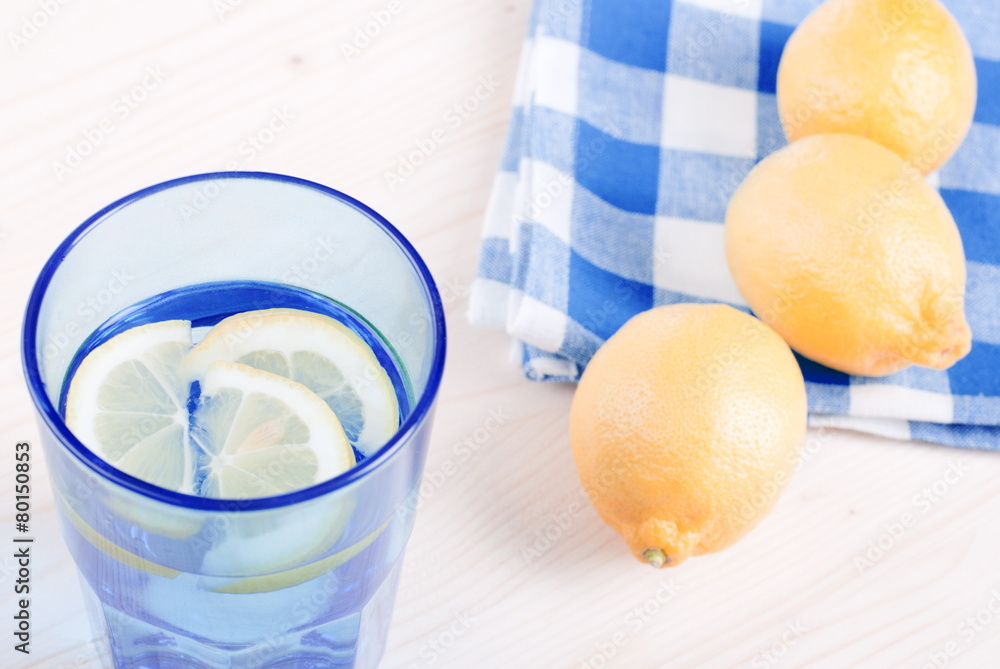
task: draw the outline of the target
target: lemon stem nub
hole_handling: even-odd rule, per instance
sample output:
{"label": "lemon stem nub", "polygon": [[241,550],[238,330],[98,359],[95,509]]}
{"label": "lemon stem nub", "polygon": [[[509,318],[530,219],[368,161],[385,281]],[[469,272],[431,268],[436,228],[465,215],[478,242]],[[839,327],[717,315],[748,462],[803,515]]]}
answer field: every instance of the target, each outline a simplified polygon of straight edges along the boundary
{"label": "lemon stem nub", "polygon": [[672,561],[671,557],[666,554],[663,550],[656,548],[650,548],[643,551],[642,556],[649,564],[655,568],[660,568],[664,566],[669,565]]}

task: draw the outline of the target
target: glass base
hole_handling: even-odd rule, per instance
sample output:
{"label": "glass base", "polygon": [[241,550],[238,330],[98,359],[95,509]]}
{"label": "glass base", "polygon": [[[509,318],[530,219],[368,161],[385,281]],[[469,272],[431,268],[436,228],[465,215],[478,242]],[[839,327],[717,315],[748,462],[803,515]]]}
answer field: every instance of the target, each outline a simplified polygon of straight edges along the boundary
{"label": "glass base", "polygon": [[376,593],[360,611],[352,615],[279,637],[262,640],[254,645],[231,646],[211,644],[159,628],[149,622],[134,618],[100,602],[98,596],[85,580],[81,580],[88,611],[100,647],[103,666],[107,669],[376,669],[384,651],[402,559],[400,559]]}

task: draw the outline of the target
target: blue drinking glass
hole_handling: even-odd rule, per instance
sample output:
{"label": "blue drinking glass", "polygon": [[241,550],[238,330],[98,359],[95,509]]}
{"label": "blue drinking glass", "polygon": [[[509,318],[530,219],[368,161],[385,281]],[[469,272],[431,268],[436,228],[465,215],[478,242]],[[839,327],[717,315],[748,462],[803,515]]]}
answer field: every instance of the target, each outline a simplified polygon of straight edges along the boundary
{"label": "blue drinking glass", "polygon": [[[30,296],[23,332],[23,363],[57,503],[63,536],[77,565],[92,622],[107,651],[108,666],[126,669],[167,669],[376,667],[384,650],[402,558],[411,529],[445,355],[445,325],[441,300],[429,271],[410,243],[380,215],[343,193],[301,179],[266,173],[228,172],[181,178],[136,192],[103,209],[74,231],[47,261]],[[146,483],[102,461],[67,429],[60,409],[66,385],[92,334],[114,324],[183,318],[205,327],[235,312],[281,306],[309,308],[350,315],[349,323],[367,339],[387,368],[401,402],[401,425],[389,442],[340,476],[305,489],[274,497],[234,500],[193,497]]]}

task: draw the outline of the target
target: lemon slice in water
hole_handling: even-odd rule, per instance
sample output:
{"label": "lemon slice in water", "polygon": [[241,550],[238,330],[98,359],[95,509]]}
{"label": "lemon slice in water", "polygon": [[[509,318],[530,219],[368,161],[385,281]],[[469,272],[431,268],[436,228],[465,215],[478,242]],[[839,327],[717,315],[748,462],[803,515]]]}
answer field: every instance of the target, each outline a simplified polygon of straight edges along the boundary
{"label": "lemon slice in water", "polygon": [[338,418],[326,403],[304,386],[281,376],[238,363],[219,361],[211,364],[201,381],[201,395],[198,408],[194,412],[191,439],[197,459],[194,486],[197,494],[207,497],[242,499],[273,496],[301,489],[336,476],[355,465],[354,453]]}
{"label": "lemon slice in water", "polygon": [[67,425],[80,440],[98,456],[124,472],[159,486],[177,491],[191,491],[192,470],[187,442],[187,413],[188,384],[179,378],[180,360],[191,347],[191,330],[189,321],[176,320],[149,324],[130,329],[114,337],[91,352],[80,365],[72,379],[67,397],[65,417]]}
{"label": "lemon slice in water", "polygon": [[[158,486],[179,492],[217,498],[242,499],[267,497],[295,491],[337,476],[355,464],[354,452],[337,416],[325,401],[298,382],[242,364],[220,361],[208,365],[199,381],[200,393],[192,403],[190,381],[181,374],[182,360],[191,347],[191,327],[188,321],[169,321],[132,328],[96,348],[81,363],[70,384],[65,411],[67,425],[95,454],[123,471]],[[303,505],[298,513],[312,521],[310,533],[286,523],[279,512],[255,514],[244,522],[232,521],[204,555],[204,564],[229,573],[260,574],[295,566],[329,549],[339,537],[353,508],[353,498],[348,494]],[[184,540],[202,528],[202,517],[161,516],[157,510],[114,500],[109,502],[115,513],[154,534]],[[149,572],[153,569],[127,551],[111,547],[107,540],[94,541],[93,532],[83,535],[100,550]]]}
{"label": "lemon slice in water", "polygon": [[322,399],[336,414],[351,443],[364,455],[369,455],[388,441],[399,427],[399,406],[392,382],[369,345],[350,329],[335,319],[316,313],[292,309],[272,309],[240,313],[225,319],[213,327],[183,360],[186,378],[192,380],[201,378],[212,363],[222,361],[238,363],[284,377],[303,385]]}

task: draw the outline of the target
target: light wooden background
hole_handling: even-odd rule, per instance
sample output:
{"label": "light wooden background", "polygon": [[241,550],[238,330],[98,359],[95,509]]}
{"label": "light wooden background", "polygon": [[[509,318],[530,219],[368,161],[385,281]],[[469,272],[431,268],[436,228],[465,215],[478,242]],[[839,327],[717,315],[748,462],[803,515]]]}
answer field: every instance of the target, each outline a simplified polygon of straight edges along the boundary
{"label": "light wooden background", "polygon": [[[529,384],[508,361],[505,335],[472,329],[464,319],[483,209],[501,150],[529,0],[401,0],[402,11],[353,59],[341,49],[387,0],[172,0],[168,2],[113,0],[4,0],[0,14],[0,227],[2,391],[0,406],[3,448],[0,543],[12,532],[12,444],[38,435],[19,367],[18,336],[26,294],[43,261],[68,232],[100,207],[129,192],[165,179],[227,167],[290,173],[343,189],[385,214],[413,240],[439,279],[447,304],[451,347],[427,472],[436,481],[421,508],[404,569],[385,667],[391,669],[520,667],[545,669],[681,667],[1000,667],[1000,456],[834,433],[812,434],[811,453],[773,514],[737,547],[659,573],[632,560],[617,536],[600,522],[581,494],[568,449],[567,416],[572,387]],[[98,668],[73,569],[58,532],[43,462],[36,461],[34,494],[33,651],[29,659],[11,652],[12,550],[0,548],[0,667]],[[384,175],[438,127],[448,128],[435,153],[394,192]],[[500,87],[456,128],[444,122],[445,112],[472,94],[480,77],[495,77]],[[70,174],[58,178],[54,165],[107,118],[114,128]],[[266,126],[276,110],[287,110],[293,120],[254,156],[243,142]],[[119,99],[142,83],[146,68],[160,69],[162,79],[125,115]],[[8,35],[21,33],[46,2],[59,10],[16,49]],[[879,539],[887,549],[864,568],[857,562]],[[889,533],[907,513],[916,521],[896,538]],[[467,459],[455,447],[468,438],[477,448]]]}

